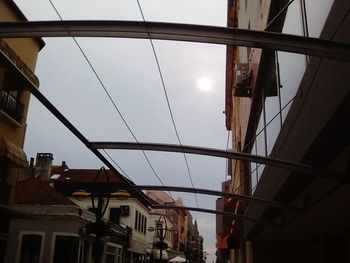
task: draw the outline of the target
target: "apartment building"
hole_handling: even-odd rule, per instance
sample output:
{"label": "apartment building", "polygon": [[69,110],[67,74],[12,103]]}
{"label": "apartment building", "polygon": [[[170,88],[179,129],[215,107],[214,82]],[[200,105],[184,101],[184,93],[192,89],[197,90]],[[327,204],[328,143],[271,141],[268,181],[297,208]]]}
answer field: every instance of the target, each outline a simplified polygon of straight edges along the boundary
{"label": "apartment building", "polygon": [[[95,215],[91,212],[82,209],[70,200],[62,195],[47,184],[36,177],[31,177],[19,182],[17,186],[14,205],[17,210],[23,213],[22,217],[13,218],[10,223],[8,243],[4,262],[72,262],[70,263],[82,262],[87,263],[92,262],[92,256],[93,238],[88,235],[84,235],[82,230],[87,225],[95,222]],[[119,231],[124,231],[120,228]]]}
{"label": "apartment building", "polygon": [[[250,218],[250,220],[231,220],[226,229],[226,235],[218,236],[218,243],[223,247],[217,251],[223,255],[217,262],[223,262],[228,259],[232,262],[349,262],[349,222],[350,211],[343,202],[350,196],[346,176],[349,172],[348,163],[350,137],[348,119],[350,109],[349,66],[347,62],[269,50],[241,47],[228,47],[227,52],[226,107],[226,126],[232,133],[233,150],[265,157],[269,157],[312,167],[309,172],[235,160],[230,163],[231,177],[226,186],[227,190],[235,193],[249,195],[262,199],[278,202],[281,206],[263,204],[259,202],[235,202],[227,207],[227,211],[236,212]],[[338,0],[312,1],[306,0],[284,1],[251,1],[229,0],[228,5],[228,26],[247,29],[272,31],[285,34],[291,34],[349,43],[350,38],[348,33],[350,2]]]}
{"label": "apartment building", "polygon": [[[64,172],[68,169],[66,165],[52,168],[53,155],[49,153],[37,154],[35,165],[32,157],[29,167],[21,170],[16,189],[13,207],[19,216],[11,219],[9,226],[9,234],[5,262],[79,262],[83,263],[98,262],[124,262],[125,252],[128,245],[130,235],[127,228],[121,226],[114,220],[99,221],[98,213],[96,213],[97,207],[91,209],[91,197],[90,199],[90,207],[79,206],[74,200],[82,201],[79,195],[71,199],[54,189],[50,174],[57,169]],[[58,179],[57,173],[53,178]],[[63,180],[68,180],[63,175]],[[99,242],[95,242],[98,236]]]}
{"label": "apartment building", "polygon": [[[11,69],[8,64],[14,65],[18,68],[34,83],[39,86],[38,80],[34,73],[38,53],[44,46],[44,42],[40,39],[0,39],[0,221],[0,262],[3,262],[7,243],[9,226],[11,219],[16,217],[20,214],[12,209],[14,199],[16,182],[19,170],[27,165],[27,160],[23,148],[25,136],[27,114],[30,94],[20,79]],[[4,0],[0,2],[0,21],[25,21],[27,20],[23,14],[18,8],[12,0]]]}
{"label": "apartment building", "polygon": [[147,228],[149,223],[148,214],[149,208],[142,202],[132,197],[127,192],[120,190],[125,187],[124,182],[110,170],[96,169],[70,169],[64,161],[62,165],[50,167],[49,180],[53,188],[61,193],[82,208],[97,214],[99,209],[99,205],[101,205],[102,217],[102,222],[108,222],[107,225],[111,224],[119,226],[126,230],[126,236],[120,236],[108,241],[102,241],[108,245],[107,254],[113,245],[120,257],[117,262],[124,262],[137,263],[146,262],[147,258],[147,249],[153,247],[148,243],[147,232]]}
{"label": "apartment building", "polygon": [[[152,215],[152,219],[155,226],[158,224],[158,220],[164,221],[160,225],[166,228],[166,233],[165,242],[167,243],[167,247],[166,253],[168,257],[166,258],[171,259],[179,256],[185,259],[186,255],[186,242],[188,239],[187,231],[188,233],[188,227],[191,223],[193,225],[192,220],[189,224],[190,212],[188,211],[173,210],[171,209],[167,210],[161,209],[154,209],[149,213]],[[183,206],[183,200],[179,197],[175,199],[167,193],[163,191],[153,190],[149,190],[144,193],[150,198],[150,199],[154,204],[158,205],[179,206]],[[153,237],[158,240],[157,236]]]}

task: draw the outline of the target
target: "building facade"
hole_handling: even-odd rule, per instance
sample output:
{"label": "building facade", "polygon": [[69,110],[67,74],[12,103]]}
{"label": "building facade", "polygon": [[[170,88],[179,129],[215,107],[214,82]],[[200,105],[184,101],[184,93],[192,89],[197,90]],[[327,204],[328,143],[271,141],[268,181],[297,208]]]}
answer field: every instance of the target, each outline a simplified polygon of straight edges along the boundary
{"label": "building facade", "polygon": [[[127,238],[116,243],[118,252],[122,254],[121,261],[116,262],[125,262],[136,263],[147,262],[147,250],[152,247],[148,240],[147,228],[150,222],[149,215],[149,208],[137,199],[133,198],[126,192],[119,190],[124,188],[123,181],[110,170],[82,169],[70,169],[64,161],[62,165],[41,169],[45,171],[50,171],[49,176],[49,180],[54,189],[55,189],[67,197],[81,208],[97,213],[100,194],[101,198],[101,207],[105,212],[102,219],[107,225],[112,224],[119,226],[126,230],[127,234]],[[45,161],[40,163],[46,164]]]}
{"label": "building facade", "polygon": [[[168,260],[178,256],[185,258],[185,247],[187,228],[187,221],[189,213],[188,211],[173,210],[171,209],[167,210],[161,209],[152,209],[151,213],[155,227],[159,226],[167,229],[166,232],[165,241],[167,245],[166,253],[168,254]],[[163,191],[149,190],[145,192],[154,204],[158,205],[179,206],[184,206],[181,198],[175,199],[167,193]],[[159,239],[155,233],[154,238],[157,242]],[[164,221],[159,225],[158,220]],[[157,246],[155,250],[158,250]]]}
{"label": "building facade", "polygon": [[[230,211],[247,216],[252,220],[230,220],[226,228],[226,250],[218,248],[218,252],[226,252],[220,260],[228,259],[234,262],[349,262],[349,210],[341,203],[348,198],[348,185],[340,178],[348,173],[349,139],[348,117],[350,112],[349,64],[345,62],[283,52],[242,47],[227,47],[226,109],[226,126],[232,133],[233,151],[243,152],[264,157],[269,157],[314,167],[314,174],[255,163],[231,161],[231,177],[227,183],[227,190],[235,193],[248,195],[280,203],[283,208],[256,202],[236,202],[227,208]],[[338,0],[318,1],[299,0],[293,1],[238,1],[228,1],[228,26],[247,29],[272,31],[280,33],[319,38],[349,43],[350,39],[348,32],[350,3]],[[218,244],[223,241],[219,236]]]}
{"label": "building facade", "polygon": [[6,253],[5,262],[69,262],[73,263],[110,262],[117,263],[124,262],[125,252],[128,245],[128,236],[127,229],[121,226],[114,221],[100,222],[94,209],[85,209],[55,190],[48,174],[52,169],[51,165],[53,158],[52,154],[46,153],[37,154],[36,166],[30,165],[27,169],[23,169],[20,175],[15,194],[14,209],[20,213],[16,218],[12,218],[9,229],[9,235]]}
{"label": "building facade", "polygon": [[90,237],[81,235],[81,229],[89,223],[95,221],[95,217],[93,213],[83,210],[75,204],[54,190],[52,187],[36,178],[32,177],[22,181],[17,186],[15,198],[15,208],[23,213],[22,217],[12,218],[10,225],[9,236],[5,260],[4,262],[82,262],[91,262],[92,258],[92,238]]}
{"label": "building facade", "polygon": [[[9,225],[12,218],[19,214],[12,209],[15,193],[15,187],[19,170],[27,165],[26,155],[23,151],[23,147],[25,136],[27,114],[30,94],[25,88],[19,77],[15,73],[9,65],[11,63],[21,70],[30,80],[38,86],[39,82],[34,73],[38,52],[43,48],[44,42],[40,39],[0,39],[0,221],[0,262],[3,262],[7,244]],[[12,0],[5,0],[0,2],[0,21],[26,21],[25,17]]]}

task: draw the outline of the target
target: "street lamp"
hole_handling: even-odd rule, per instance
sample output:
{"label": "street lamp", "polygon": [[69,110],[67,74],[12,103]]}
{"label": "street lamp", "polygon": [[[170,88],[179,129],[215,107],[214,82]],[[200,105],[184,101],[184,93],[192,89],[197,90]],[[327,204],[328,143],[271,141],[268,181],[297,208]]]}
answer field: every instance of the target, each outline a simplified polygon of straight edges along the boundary
{"label": "street lamp", "polygon": [[187,231],[186,238],[186,255],[185,253],[186,257],[186,263],[190,262],[189,261],[190,253],[190,239],[189,241],[190,237],[190,231]]}
{"label": "street lamp", "polygon": [[[158,220],[157,225],[156,232],[158,237],[160,241],[160,262],[162,262],[162,255],[164,243],[164,240],[166,236],[167,226],[166,218],[164,216],[160,216]],[[165,226],[165,228],[162,227],[161,221],[160,221],[162,217],[164,218]],[[159,229],[159,225],[161,224],[161,226]]]}
{"label": "street lamp", "polygon": [[[93,193],[89,193],[83,190],[74,192],[72,195],[76,197],[91,197],[91,200],[93,211],[95,214],[96,218],[95,222],[87,224],[82,230],[86,233],[94,233],[96,237],[95,239],[94,252],[94,263],[100,263],[102,260],[102,251],[103,249],[100,243],[103,237],[107,235],[109,231],[109,226],[103,221],[103,217],[108,207],[110,197],[116,194],[111,192],[103,193],[97,190],[96,187],[97,181],[100,174],[103,170],[108,183],[110,183],[109,177],[104,167],[101,167],[96,176],[94,180],[94,189]],[[97,198],[97,204],[95,204],[95,198]],[[104,198],[107,198],[106,202],[104,202]]]}
{"label": "street lamp", "polygon": [[203,256],[203,262],[206,262],[207,256],[210,254],[208,252],[204,251]]}
{"label": "street lamp", "polygon": [[[159,262],[162,262],[163,258],[163,249],[164,249],[168,248],[168,244],[164,242],[165,239],[168,231],[173,231],[173,232],[177,231],[171,228],[168,228],[166,217],[163,215],[161,215],[158,220],[156,224],[156,228],[152,227],[150,227],[149,226],[148,231],[152,232],[155,231],[157,236],[159,240],[159,245],[156,244],[156,246],[159,246],[160,255],[159,258]],[[164,228],[162,222],[162,221],[161,221],[163,217],[164,222]]]}

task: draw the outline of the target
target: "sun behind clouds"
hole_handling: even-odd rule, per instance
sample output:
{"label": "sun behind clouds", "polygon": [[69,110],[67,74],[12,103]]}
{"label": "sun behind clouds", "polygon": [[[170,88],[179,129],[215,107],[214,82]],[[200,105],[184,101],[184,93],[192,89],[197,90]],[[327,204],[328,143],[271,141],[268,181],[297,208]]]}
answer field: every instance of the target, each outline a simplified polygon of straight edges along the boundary
{"label": "sun behind clouds", "polygon": [[206,76],[202,76],[197,79],[197,86],[200,91],[209,92],[212,90],[213,83],[212,79]]}

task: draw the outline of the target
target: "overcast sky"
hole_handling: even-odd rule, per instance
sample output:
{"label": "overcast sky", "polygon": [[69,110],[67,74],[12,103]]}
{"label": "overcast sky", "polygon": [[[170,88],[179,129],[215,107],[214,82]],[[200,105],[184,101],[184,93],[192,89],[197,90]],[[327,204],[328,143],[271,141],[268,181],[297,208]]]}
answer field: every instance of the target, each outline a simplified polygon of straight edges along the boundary
{"label": "overcast sky", "polygon": [[[227,134],[223,111],[225,107],[225,60],[226,50],[225,46],[167,41],[153,41],[158,56],[174,118],[182,144],[219,148],[226,149]],[[159,73],[149,40],[126,39],[76,38],[95,68],[115,103],[138,140],[144,142],[178,143],[169,112]],[[72,38],[46,38],[46,45],[40,53],[37,64],[36,73],[40,80],[40,91],[90,140],[122,141],[131,142],[135,141],[123,122],[77,47]],[[65,160],[70,168],[100,168],[102,163],[40,104],[32,97],[29,112],[25,148],[28,157],[35,157],[37,152],[50,152],[54,154],[54,163],[58,164]],[[227,0],[140,0],[146,20],[151,21],[173,22],[225,26]],[[142,20],[136,0],[60,0],[53,1],[63,20]],[[225,159],[187,155],[190,169],[195,187],[214,189],[219,190],[225,177],[226,163]],[[169,153],[146,152],[153,167],[165,185],[190,186],[190,180],[182,154]],[[138,184],[160,184],[140,151],[107,151],[133,181]],[[59,20],[48,0],[15,1],[29,20]],[[198,222],[200,234],[204,236],[205,241],[204,248],[210,255],[207,262],[213,262],[215,251],[215,216],[201,213],[191,213]],[[215,198],[198,195],[199,207],[215,209]],[[193,194],[172,193],[174,197],[181,196],[187,206],[197,206]]]}

